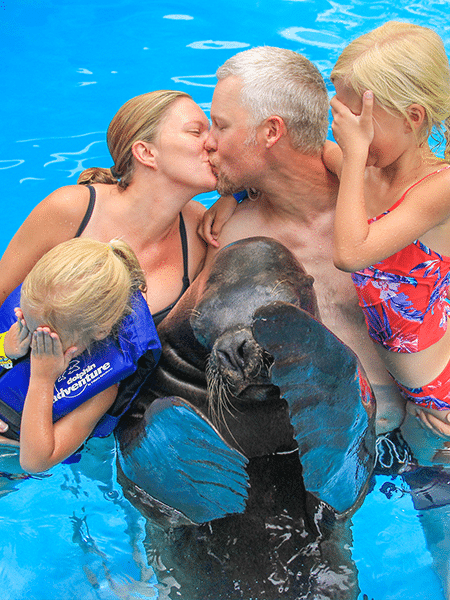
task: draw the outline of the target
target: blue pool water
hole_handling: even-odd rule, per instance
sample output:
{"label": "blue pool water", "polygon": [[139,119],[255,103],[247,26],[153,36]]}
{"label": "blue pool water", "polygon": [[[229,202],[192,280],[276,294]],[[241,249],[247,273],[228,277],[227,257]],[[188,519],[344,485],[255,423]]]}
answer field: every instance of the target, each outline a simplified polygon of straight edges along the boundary
{"label": "blue pool water", "polygon": [[[436,28],[450,52],[450,30],[447,0],[348,1],[316,0],[189,0],[63,0],[5,0],[0,2],[0,38],[2,65],[0,178],[3,191],[1,252],[25,216],[39,200],[59,186],[75,183],[79,172],[89,166],[111,166],[104,138],[106,127],[119,106],[132,96],[154,89],[171,88],[186,90],[208,112],[215,80],[214,70],[236,51],[258,45],[282,46],[304,53],[327,77],[342,47],[354,37],[393,18]],[[144,519],[125,499],[116,481],[113,438],[89,441],[79,464],[54,467],[45,477],[21,477],[15,453],[0,447],[0,526],[2,550],[0,557],[0,597],[4,600],[135,599],[165,597],[147,561],[144,549]],[[406,484],[378,476],[374,487],[353,519],[354,555],[362,592],[375,600],[443,600],[442,585],[432,568],[432,554],[447,557],[442,548],[445,532],[437,531],[433,511],[417,512]],[[214,193],[201,198],[207,206],[214,198]],[[448,519],[443,506],[442,528]]]}

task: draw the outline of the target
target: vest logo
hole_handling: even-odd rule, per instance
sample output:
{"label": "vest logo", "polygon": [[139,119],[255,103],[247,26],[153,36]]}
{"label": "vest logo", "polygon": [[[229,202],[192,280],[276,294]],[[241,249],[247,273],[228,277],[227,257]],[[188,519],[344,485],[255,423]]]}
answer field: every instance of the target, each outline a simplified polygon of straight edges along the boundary
{"label": "vest logo", "polygon": [[58,379],[55,385],[55,391],[53,401],[54,403],[65,398],[71,398],[76,397],[83,393],[86,388],[95,384],[106,375],[112,371],[111,362],[106,362],[99,366],[95,363],[90,363],[83,368],[84,361],[73,359],[66,370]]}

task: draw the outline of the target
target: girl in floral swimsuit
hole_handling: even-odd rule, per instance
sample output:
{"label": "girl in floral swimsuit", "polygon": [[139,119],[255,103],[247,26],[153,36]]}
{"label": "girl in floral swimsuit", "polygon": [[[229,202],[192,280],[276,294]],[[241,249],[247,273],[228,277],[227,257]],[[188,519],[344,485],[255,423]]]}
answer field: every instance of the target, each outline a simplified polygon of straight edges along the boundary
{"label": "girl in floral swimsuit", "polygon": [[[429,413],[446,423],[450,422],[450,332],[447,328],[448,298],[450,279],[450,165],[435,156],[428,143],[430,135],[442,132],[450,140],[450,68],[442,41],[431,29],[404,23],[389,22],[352,42],[342,53],[330,75],[337,92],[331,102],[334,136],[339,146],[328,142],[324,152],[324,160],[328,168],[338,174],[340,181],[334,233],[334,260],[337,267],[352,274],[369,333],[388,369],[406,400],[408,409],[430,427]],[[445,157],[450,158],[448,144]]]}

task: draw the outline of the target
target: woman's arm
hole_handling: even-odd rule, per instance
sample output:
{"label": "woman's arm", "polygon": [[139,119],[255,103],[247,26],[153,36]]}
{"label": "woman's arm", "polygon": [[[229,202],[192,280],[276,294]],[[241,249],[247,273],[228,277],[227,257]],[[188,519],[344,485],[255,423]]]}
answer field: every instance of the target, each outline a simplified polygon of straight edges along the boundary
{"label": "woman's arm", "polygon": [[111,406],[116,398],[118,386],[114,385],[90,399],[54,424],[52,415],[54,384],[59,375],[64,372],[77,349],[73,346],[64,353],[59,336],[46,327],[39,327],[33,334],[31,359],[30,382],[22,415],[20,438],[20,462],[23,469],[29,472],[42,472],[57,464],[75,452],[90,434],[99,420]]}
{"label": "woman's arm", "polygon": [[37,261],[49,250],[58,244],[72,238],[75,234],[83,218],[89,202],[89,191],[85,186],[77,185],[60,188],[52,193],[38,204],[26,219],[12,239],[0,261],[0,306],[8,295],[21,283]]}

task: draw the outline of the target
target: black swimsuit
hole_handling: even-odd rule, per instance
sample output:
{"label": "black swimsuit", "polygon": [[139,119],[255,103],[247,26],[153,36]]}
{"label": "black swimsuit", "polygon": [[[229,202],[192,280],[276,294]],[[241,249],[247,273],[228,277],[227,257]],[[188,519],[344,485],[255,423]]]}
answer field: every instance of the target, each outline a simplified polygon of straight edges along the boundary
{"label": "black swimsuit", "polygon": [[180,219],[179,228],[182,247],[183,259],[183,272],[182,283],[183,283],[181,292],[179,296],[172,304],[152,315],[155,326],[158,326],[161,322],[169,313],[190,285],[188,270],[188,249],[187,236],[183,217],[180,211]]}
{"label": "black swimsuit", "polygon": [[[179,296],[172,304],[152,315],[156,327],[169,313],[190,285],[188,270],[188,244],[186,230],[184,221],[181,211],[180,216],[179,228],[182,247],[183,259],[183,266],[182,289]],[[80,237],[80,236],[86,227],[92,215],[96,199],[95,189],[91,186],[87,186],[90,192],[89,205],[81,223],[76,233],[75,237]]]}

